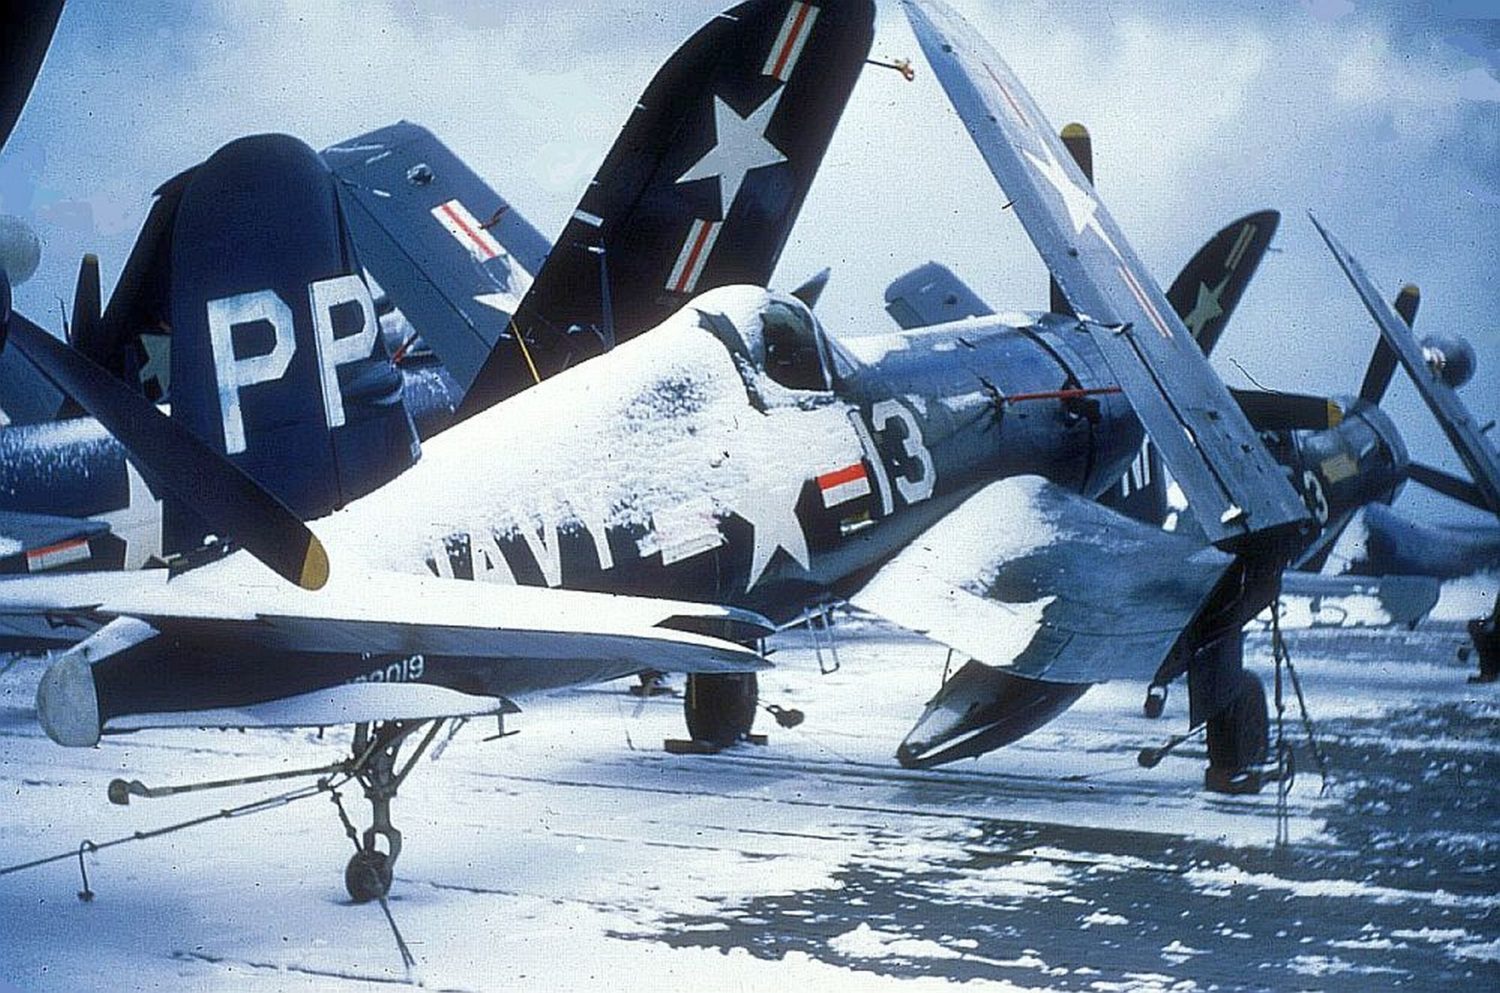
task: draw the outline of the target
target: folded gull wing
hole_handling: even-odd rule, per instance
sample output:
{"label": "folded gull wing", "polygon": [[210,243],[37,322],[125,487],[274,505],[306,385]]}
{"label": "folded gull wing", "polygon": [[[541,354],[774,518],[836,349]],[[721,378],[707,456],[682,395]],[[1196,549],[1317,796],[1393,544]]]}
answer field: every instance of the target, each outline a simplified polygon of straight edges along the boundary
{"label": "folded gull wing", "polygon": [[908,18],[930,64],[1042,258],[1088,332],[1095,337],[1115,377],[1188,498],[1212,543],[1225,548],[1253,534],[1300,528],[1311,519],[1305,507],[1208,364],[1192,336],[1146,270],[1040,110],[998,55],[967,23],[938,0],[906,0]]}
{"label": "folded gull wing", "polygon": [[1382,296],[1362,266],[1330,231],[1313,216],[1313,222],[1379,328],[1383,341],[1393,350],[1469,472],[1489,510],[1500,515],[1500,456],[1457,393],[1428,365],[1421,346],[1408,324]]}
{"label": "folded gull wing", "polygon": [[991,750],[1034,730],[1077,699],[1088,685],[1116,678],[1151,678],[1233,561],[1228,555],[1125,517],[1037,476],[1008,478],[985,486],[891,560],[850,601],[855,605],[936,640],[974,659],[941,689],[898,754],[903,764],[925,766]]}

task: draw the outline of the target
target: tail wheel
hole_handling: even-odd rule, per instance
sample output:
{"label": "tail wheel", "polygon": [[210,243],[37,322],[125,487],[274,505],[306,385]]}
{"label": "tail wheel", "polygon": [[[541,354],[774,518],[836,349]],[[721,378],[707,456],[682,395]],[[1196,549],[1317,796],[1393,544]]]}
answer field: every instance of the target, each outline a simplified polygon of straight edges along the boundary
{"label": "tail wheel", "polygon": [[1266,695],[1262,681],[1252,673],[1241,670],[1237,691],[1229,705],[1207,721],[1206,742],[1210,765],[1206,779],[1209,786],[1222,792],[1253,792],[1259,789],[1259,775],[1253,768],[1267,761],[1269,720]]}
{"label": "tail wheel", "polygon": [[755,718],[758,701],[758,684],[756,674],[752,673],[688,674],[684,699],[684,708],[688,732],[693,740],[725,748],[745,739],[749,734]]}

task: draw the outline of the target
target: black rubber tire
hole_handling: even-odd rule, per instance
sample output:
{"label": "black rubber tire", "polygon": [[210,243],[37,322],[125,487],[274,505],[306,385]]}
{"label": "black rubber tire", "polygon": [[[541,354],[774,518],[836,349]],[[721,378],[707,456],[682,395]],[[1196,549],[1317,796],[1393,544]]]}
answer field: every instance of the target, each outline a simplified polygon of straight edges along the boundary
{"label": "black rubber tire", "polygon": [[347,864],[345,872],[346,889],[354,903],[365,903],[385,897],[389,893],[393,880],[393,869],[389,857],[384,853],[366,850],[356,853]]}
{"label": "black rubber tire", "polygon": [[689,674],[684,699],[684,710],[688,732],[693,740],[725,748],[744,740],[749,734],[755,718],[758,704],[758,681],[755,673]]}
{"label": "black rubber tire", "polygon": [[1206,741],[1210,767],[1230,774],[1263,763],[1268,759],[1269,721],[1266,693],[1262,681],[1255,674],[1241,670],[1238,685],[1233,701],[1219,713],[1207,721]]}

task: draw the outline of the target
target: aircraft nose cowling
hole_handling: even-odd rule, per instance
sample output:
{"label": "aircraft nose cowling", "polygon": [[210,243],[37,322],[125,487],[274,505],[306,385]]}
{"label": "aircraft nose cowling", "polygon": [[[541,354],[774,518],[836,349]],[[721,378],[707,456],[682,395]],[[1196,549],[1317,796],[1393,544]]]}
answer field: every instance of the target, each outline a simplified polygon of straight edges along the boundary
{"label": "aircraft nose cowling", "polygon": [[1020,677],[972,659],[947,681],[927,705],[921,718],[901,743],[895,757],[904,768],[929,768],[967,757],[978,756],[1017,740],[1053,719],[1083,695],[1091,684],[1054,683]]}

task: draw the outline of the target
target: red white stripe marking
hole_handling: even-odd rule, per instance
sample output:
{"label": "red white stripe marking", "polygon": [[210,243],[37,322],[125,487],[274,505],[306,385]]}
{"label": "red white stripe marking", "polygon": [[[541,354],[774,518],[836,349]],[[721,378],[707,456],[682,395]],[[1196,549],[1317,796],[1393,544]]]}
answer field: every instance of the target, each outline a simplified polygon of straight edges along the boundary
{"label": "red white stripe marking", "polygon": [[666,283],[666,289],[680,293],[689,293],[693,291],[702,274],[704,266],[723,225],[722,221],[711,222],[696,218],[690,227],[682,248]]}
{"label": "red white stripe marking", "polygon": [[1173,334],[1157,309],[1129,269],[1122,265],[1118,269],[1135,298],[1140,305],[1147,313],[1161,335],[1167,339],[1173,339]]}
{"label": "red white stripe marking", "polygon": [[453,199],[432,208],[431,213],[453,237],[457,240],[481,263],[497,257],[502,253],[502,248],[496,240],[464,206],[458,199]]}
{"label": "red white stripe marking", "polygon": [[831,508],[868,495],[872,492],[869,480],[863,462],[858,462],[841,469],[818,476],[816,480],[821,494],[824,507]]}
{"label": "red white stripe marking", "polygon": [[792,2],[785,19],[762,70],[762,75],[770,76],[784,82],[789,79],[810,33],[819,11],[818,7],[802,2]]}
{"label": "red white stripe marking", "polygon": [[75,538],[40,548],[29,550],[25,553],[28,571],[38,572],[89,559],[91,552],[87,538]]}
{"label": "red white stripe marking", "polygon": [[1022,106],[1013,95],[1005,84],[987,63],[983,63],[985,69],[992,79],[1022,125],[1029,130],[1034,130],[1032,125]]}

